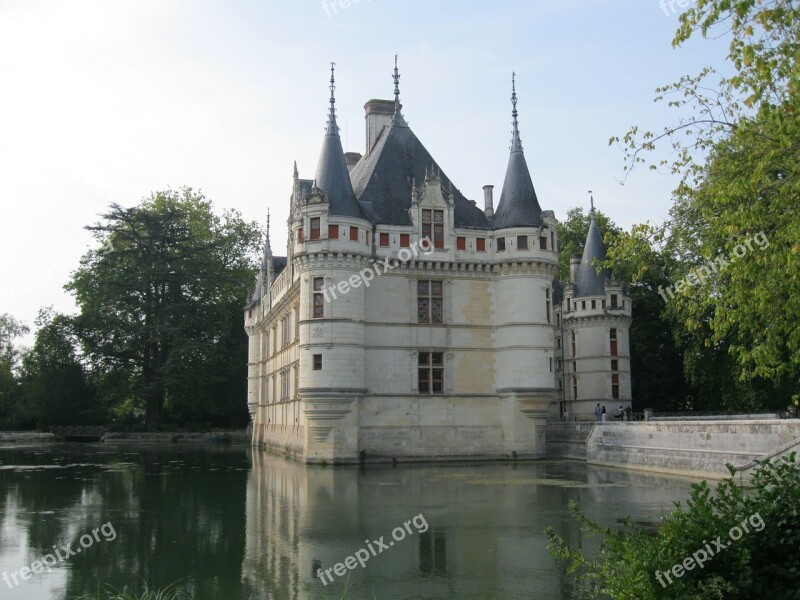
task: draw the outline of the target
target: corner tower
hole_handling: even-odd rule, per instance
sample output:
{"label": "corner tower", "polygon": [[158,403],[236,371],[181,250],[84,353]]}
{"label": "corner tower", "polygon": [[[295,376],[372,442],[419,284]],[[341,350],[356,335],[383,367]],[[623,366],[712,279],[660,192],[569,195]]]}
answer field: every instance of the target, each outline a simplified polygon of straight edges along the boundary
{"label": "corner tower", "polygon": [[580,263],[574,260],[570,281],[565,287],[559,315],[561,344],[559,351],[563,354],[563,368],[556,371],[562,398],[561,415],[571,420],[593,420],[596,404],[606,405],[608,421],[613,419],[621,404],[625,408],[631,406],[631,384],[629,331],[632,318],[632,303],[623,283],[615,279],[610,271],[599,266],[606,258],[606,248],[596,220],[592,197],[590,212],[590,224]]}

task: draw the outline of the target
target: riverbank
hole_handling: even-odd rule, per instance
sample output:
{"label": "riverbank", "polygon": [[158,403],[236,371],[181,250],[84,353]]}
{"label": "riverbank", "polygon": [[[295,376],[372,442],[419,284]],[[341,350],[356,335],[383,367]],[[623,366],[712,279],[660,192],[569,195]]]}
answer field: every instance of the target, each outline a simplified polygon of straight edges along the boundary
{"label": "riverbank", "polygon": [[548,423],[546,435],[547,456],[585,460],[590,464],[676,475],[720,479],[728,476],[727,463],[748,472],[757,460],[772,459],[800,449],[800,419],[760,419],[738,420],[664,420],[641,422],[616,422]]}
{"label": "riverbank", "polygon": [[[241,445],[250,445],[250,434],[245,430],[237,430],[235,431],[203,432],[106,432],[101,440],[105,443],[121,444],[132,443],[151,443],[155,444],[176,443],[227,443]],[[9,431],[0,433],[0,444],[44,444],[59,441],[54,434],[50,433]]]}

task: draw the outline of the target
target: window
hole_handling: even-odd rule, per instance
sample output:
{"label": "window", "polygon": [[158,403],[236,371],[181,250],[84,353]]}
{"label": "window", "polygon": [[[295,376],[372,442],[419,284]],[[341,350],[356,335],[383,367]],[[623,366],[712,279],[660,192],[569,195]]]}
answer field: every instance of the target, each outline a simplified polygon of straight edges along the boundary
{"label": "window", "polygon": [[543,236],[540,236],[539,241],[539,246],[540,250],[547,250],[547,237]]}
{"label": "window", "polygon": [[300,325],[299,311],[300,309],[298,304],[294,309],[295,332],[294,331],[295,340],[299,341],[299,323]]}
{"label": "window", "polygon": [[528,248],[528,240],[527,236],[517,236],[517,249],[520,250],[527,250]]}
{"label": "window", "polygon": [[294,379],[294,398],[299,398],[299,370],[296,363],[293,369]]}
{"label": "window", "polygon": [[586,303],[585,301],[581,301],[581,309],[584,310],[586,309]]}
{"label": "window", "polygon": [[419,379],[418,386],[419,393],[424,394],[439,394],[443,392],[444,369],[442,352],[420,352],[418,356],[418,375]]}
{"label": "window", "polygon": [[567,298],[567,312],[570,312],[571,310],[571,299],[569,298]]}
{"label": "window", "polygon": [[297,243],[302,243],[304,240],[304,236],[303,229],[302,227],[297,230]]}
{"label": "window", "polygon": [[463,236],[458,236],[456,239],[456,246],[457,250],[462,251],[466,250],[466,238]]}
{"label": "window", "polygon": [[506,247],[505,246],[505,238],[498,238],[497,241],[497,250],[498,252],[505,251]]}
{"label": "window", "polygon": [[618,352],[617,339],[617,328],[611,328],[609,332],[610,348],[610,352],[612,356],[617,356]]}
{"label": "window", "polygon": [[546,317],[547,323],[551,323],[551,305],[550,292],[550,288],[545,288],[546,308]]}
{"label": "window", "polygon": [[562,361],[561,359],[557,359],[556,362],[556,369],[559,371],[561,371],[562,367]]}
{"label": "window", "polygon": [[612,374],[612,381],[611,379],[612,384],[611,389],[612,387],[612,399],[619,399],[619,374]]}
{"label": "window", "polygon": [[617,371],[618,369],[618,359],[613,359],[609,362],[611,362],[611,370],[613,371]]}
{"label": "window", "polygon": [[425,575],[447,575],[447,569],[446,536],[444,530],[430,529],[420,534],[419,553],[419,570]]}
{"label": "window", "polygon": [[549,371],[552,372],[553,372],[553,359],[551,356],[549,359]]}
{"label": "window", "polygon": [[328,238],[331,239],[339,239],[339,226],[337,225],[329,225]]}
{"label": "window", "polygon": [[550,234],[550,240],[551,242],[550,246],[552,250],[555,250],[555,236],[554,232],[551,231]]}
{"label": "window", "polygon": [[592,309],[596,309],[596,300],[591,300],[591,307]]}
{"label": "window", "polygon": [[556,323],[557,327],[560,327],[561,325],[561,317],[560,313],[557,313],[556,316]]}
{"label": "window", "polygon": [[560,349],[561,347],[561,337],[557,337],[555,340],[556,345],[556,349]]}
{"label": "window", "polygon": [[315,217],[310,219],[310,240],[316,240],[320,239],[320,217]]}
{"label": "window", "polygon": [[401,234],[400,237],[400,244],[401,248],[408,248],[410,245],[410,238],[409,234]]}
{"label": "window", "polygon": [[281,382],[281,400],[286,400],[289,396],[289,380],[287,371],[283,370],[280,374]]}
{"label": "window", "polygon": [[480,238],[476,238],[476,250],[479,252],[485,252],[486,248],[485,243],[486,242],[485,238],[484,238],[478,237]]}
{"label": "window", "polygon": [[315,277],[313,280],[313,318],[324,318],[324,299],[322,291],[324,284],[324,277]]}
{"label": "window", "polygon": [[578,392],[577,381],[576,377],[572,376],[572,383],[573,399],[577,400],[578,396]]}
{"label": "window", "polygon": [[417,291],[418,299],[418,323],[443,323],[443,290],[442,281],[432,280],[418,280],[418,287]]}
{"label": "window", "polygon": [[604,310],[606,307],[606,301],[607,300],[603,299],[601,301],[601,306]]}
{"label": "window", "polygon": [[611,294],[610,298],[611,300],[611,308],[613,309],[618,308],[618,299],[616,294]]}
{"label": "window", "polygon": [[350,227],[349,236],[350,234],[350,241],[358,241],[359,239],[359,231],[358,227]]}
{"label": "window", "polygon": [[422,238],[427,237],[433,241],[434,248],[444,248],[444,211],[440,210],[422,209]]}
{"label": "window", "polygon": [[323,359],[322,354],[314,354],[313,357],[313,370],[317,371],[321,371],[323,368]]}
{"label": "window", "polygon": [[571,333],[571,356],[574,358],[576,355],[576,344],[575,333],[573,330]]}
{"label": "window", "polygon": [[379,236],[379,242],[381,247],[388,247],[389,245],[389,234],[387,233],[380,233]]}

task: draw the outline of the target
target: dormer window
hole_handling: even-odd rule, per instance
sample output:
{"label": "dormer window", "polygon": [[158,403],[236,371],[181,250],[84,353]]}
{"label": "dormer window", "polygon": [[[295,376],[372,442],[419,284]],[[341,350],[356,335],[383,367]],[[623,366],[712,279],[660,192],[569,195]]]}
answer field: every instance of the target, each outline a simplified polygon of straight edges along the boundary
{"label": "dormer window", "polygon": [[422,209],[422,237],[431,239],[435,248],[444,248],[444,210]]}
{"label": "dormer window", "polygon": [[520,250],[527,250],[528,248],[528,240],[527,236],[517,236],[517,249]]}
{"label": "dormer window", "polygon": [[316,240],[320,239],[320,217],[315,217],[310,219],[310,240]]}
{"label": "dormer window", "polygon": [[501,237],[497,239],[497,251],[500,252],[505,251],[506,247],[505,240],[506,239]]}

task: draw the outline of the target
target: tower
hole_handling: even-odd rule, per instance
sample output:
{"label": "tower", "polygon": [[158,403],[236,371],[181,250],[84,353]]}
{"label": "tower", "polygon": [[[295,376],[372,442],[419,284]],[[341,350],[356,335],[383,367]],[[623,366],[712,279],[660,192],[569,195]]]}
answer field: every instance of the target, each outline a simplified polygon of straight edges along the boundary
{"label": "tower", "polygon": [[594,411],[597,404],[605,405],[609,420],[621,404],[625,409],[631,405],[631,386],[629,330],[632,317],[632,303],[624,285],[598,264],[606,259],[606,248],[595,217],[593,198],[591,198],[590,225],[582,255],[579,260],[575,256],[571,262],[570,281],[564,287],[557,318],[557,334],[559,341],[555,347],[560,359],[557,377],[561,400],[560,412],[572,421],[594,419]]}

